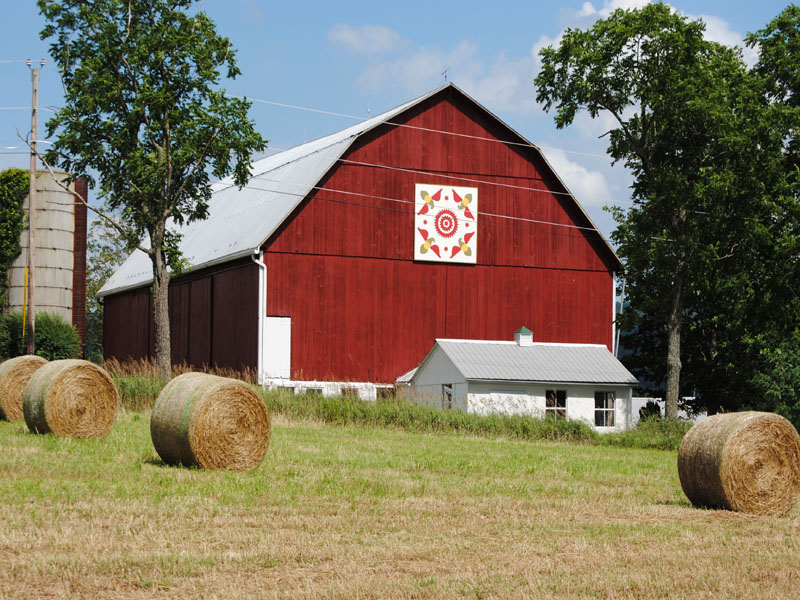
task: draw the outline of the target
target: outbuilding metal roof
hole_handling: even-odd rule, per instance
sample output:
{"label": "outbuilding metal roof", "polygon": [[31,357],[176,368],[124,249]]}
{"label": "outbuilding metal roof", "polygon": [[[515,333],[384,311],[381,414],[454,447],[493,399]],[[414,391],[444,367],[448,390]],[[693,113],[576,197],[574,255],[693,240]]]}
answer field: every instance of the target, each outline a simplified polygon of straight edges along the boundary
{"label": "outbuilding metal roof", "polygon": [[[207,219],[177,227],[173,224],[168,228],[181,234],[180,249],[190,267],[184,270],[189,271],[258,253],[262,246],[342,156],[358,136],[378,126],[448,87],[452,87],[465,97],[470,98],[451,83],[381,114],[338,132],[256,161],[251,170],[253,176],[243,189],[236,188],[232,176],[213,184]],[[146,253],[136,250],[107,281],[97,295],[102,296],[142,286],[152,281],[152,264]],[[611,246],[605,243],[612,257],[620,263]],[[503,123],[517,138],[525,139]],[[591,224],[590,219],[576,201],[577,205]]]}
{"label": "outbuilding metal roof", "polygon": [[[608,349],[605,345],[537,343],[527,346],[520,346],[516,342],[438,339],[429,356],[433,353],[437,345],[442,350],[467,381],[502,381],[637,385],[638,381]],[[427,358],[417,370],[415,375],[423,370]]]}

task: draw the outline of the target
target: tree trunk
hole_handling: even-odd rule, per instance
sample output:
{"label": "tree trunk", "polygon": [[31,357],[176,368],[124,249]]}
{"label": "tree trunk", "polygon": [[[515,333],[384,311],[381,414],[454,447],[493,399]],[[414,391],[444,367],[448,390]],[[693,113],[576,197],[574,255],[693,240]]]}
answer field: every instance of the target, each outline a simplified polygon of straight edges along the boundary
{"label": "tree trunk", "polygon": [[667,356],[666,383],[665,414],[666,419],[676,419],[677,415],[679,396],[680,373],[682,365],[680,355],[682,318],[684,299],[685,268],[683,261],[679,261],[679,267],[671,293],[670,310],[668,325]]}
{"label": "tree trunk", "polygon": [[[153,305],[153,318],[155,338],[155,361],[159,374],[164,380],[172,379],[171,358],[170,326],[169,319],[169,287],[170,275],[161,252],[156,250],[151,257],[153,261],[153,273],[154,277],[152,289]],[[151,247],[159,249],[160,245]]]}

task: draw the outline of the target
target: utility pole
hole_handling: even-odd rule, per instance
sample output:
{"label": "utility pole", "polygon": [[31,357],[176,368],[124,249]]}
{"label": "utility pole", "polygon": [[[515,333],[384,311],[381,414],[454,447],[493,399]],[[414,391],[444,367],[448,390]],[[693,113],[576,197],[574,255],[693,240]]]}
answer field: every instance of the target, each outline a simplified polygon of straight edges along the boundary
{"label": "utility pole", "polygon": [[[38,94],[39,68],[32,68],[32,107],[30,171],[29,176],[30,180],[29,188],[28,261],[28,296],[27,319],[27,354],[35,354],[35,303],[34,299],[35,285],[35,242],[36,178],[38,123]],[[32,62],[29,58],[25,63],[31,68]],[[39,66],[44,66],[45,62],[42,58]]]}

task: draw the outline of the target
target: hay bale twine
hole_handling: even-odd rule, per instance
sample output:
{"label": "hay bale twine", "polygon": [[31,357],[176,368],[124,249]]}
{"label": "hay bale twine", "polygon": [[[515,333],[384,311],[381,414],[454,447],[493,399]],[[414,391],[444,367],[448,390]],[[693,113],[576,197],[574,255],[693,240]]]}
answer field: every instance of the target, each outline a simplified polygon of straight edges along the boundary
{"label": "hay bale twine", "polygon": [[693,426],[682,440],[678,456],[678,473],[684,493],[694,505],[758,514],[781,515],[789,512],[800,493],[800,437],[790,422],[777,414],[758,412],[742,412],[715,415]]}
{"label": "hay bale twine", "polygon": [[118,392],[109,374],[95,363],[76,359],[66,359],[51,362],[39,368],[30,379],[23,396],[23,413],[29,429],[34,433],[52,433],[58,436],[68,436],[84,438],[99,438],[107,435],[113,424],[119,403]]}
{"label": "hay bale twine", "polygon": [[250,386],[241,381],[202,373],[191,372],[176,377],[165,386],[156,400],[151,419],[151,437],[157,453],[166,463],[214,469],[248,470],[259,465],[267,452],[271,429],[269,415],[264,403]]}
{"label": "hay bale twine", "polygon": [[0,419],[5,419],[9,421],[21,420],[24,418],[23,411],[23,393],[32,375],[47,362],[44,358],[33,355],[24,355],[4,361],[0,366]]}

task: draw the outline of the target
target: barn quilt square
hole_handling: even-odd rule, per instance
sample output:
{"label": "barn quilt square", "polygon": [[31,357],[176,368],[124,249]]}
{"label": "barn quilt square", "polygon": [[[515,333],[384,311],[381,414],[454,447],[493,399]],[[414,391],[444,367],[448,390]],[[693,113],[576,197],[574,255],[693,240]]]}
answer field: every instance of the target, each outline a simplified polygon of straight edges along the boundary
{"label": "barn quilt square", "polygon": [[459,187],[425,184],[415,184],[414,260],[468,264],[475,264],[477,255],[478,204],[478,189],[473,187]]}

